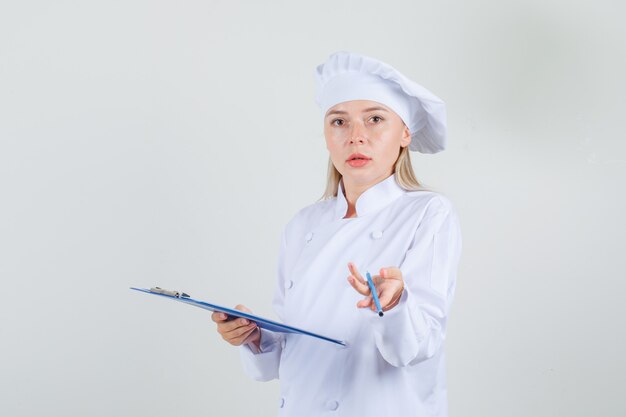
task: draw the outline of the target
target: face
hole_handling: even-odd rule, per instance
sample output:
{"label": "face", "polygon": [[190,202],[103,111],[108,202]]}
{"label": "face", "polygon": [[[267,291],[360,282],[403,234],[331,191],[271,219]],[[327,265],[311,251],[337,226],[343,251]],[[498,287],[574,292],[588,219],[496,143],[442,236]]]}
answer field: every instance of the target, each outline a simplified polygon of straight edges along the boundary
{"label": "face", "polygon": [[[354,100],[336,104],[326,112],[324,123],[324,133],[331,160],[336,168],[344,178],[344,183],[366,186],[377,182],[391,175],[401,147],[405,147],[409,145],[411,139],[409,130],[399,116],[389,108],[378,102],[366,100]],[[367,160],[352,160],[353,154],[361,154]]]}

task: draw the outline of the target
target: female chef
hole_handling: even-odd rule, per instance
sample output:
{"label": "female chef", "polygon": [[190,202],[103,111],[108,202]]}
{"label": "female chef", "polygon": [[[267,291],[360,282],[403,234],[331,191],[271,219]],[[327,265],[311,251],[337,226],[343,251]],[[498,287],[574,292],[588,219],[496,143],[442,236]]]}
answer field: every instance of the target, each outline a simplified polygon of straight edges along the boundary
{"label": "female chef", "polygon": [[[326,145],[329,152],[329,170],[325,198],[300,210],[286,225],[281,233],[277,280],[273,306],[281,322],[347,342],[345,347],[308,336],[269,332],[244,319],[228,321],[223,313],[212,313],[222,338],[239,348],[244,370],[257,381],[280,379],[279,415],[297,417],[331,415],[368,417],[401,416],[447,416],[444,343],[448,316],[453,298],[461,249],[461,235],[458,217],[449,199],[439,193],[424,189],[415,178],[408,152],[434,153],[444,150],[446,145],[446,115],[444,103],[425,88],[407,78],[392,67],[371,57],[338,51],[316,69],[317,101],[322,110]],[[384,314],[378,316],[365,276],[370,270]],[[240,304],[237,309],[250,312]]]}

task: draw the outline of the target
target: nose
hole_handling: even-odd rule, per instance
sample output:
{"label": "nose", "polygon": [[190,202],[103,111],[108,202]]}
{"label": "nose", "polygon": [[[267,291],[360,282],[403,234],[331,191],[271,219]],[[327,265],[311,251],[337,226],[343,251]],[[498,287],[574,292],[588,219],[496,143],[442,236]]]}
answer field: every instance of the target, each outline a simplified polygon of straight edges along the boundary
{"label": "nose", "polygon": [[363,143],[365,142],[364,128],[360,125],[358,123],[354,123],[351,127],[350,136],[350,143],[352,144],[356,142]]}

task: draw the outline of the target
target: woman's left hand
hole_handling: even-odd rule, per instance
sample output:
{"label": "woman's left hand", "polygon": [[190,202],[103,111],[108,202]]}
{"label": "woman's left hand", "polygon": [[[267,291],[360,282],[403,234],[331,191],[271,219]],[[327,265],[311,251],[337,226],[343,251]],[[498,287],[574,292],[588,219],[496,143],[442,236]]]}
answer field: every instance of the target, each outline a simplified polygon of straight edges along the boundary
{"label": "woman's left hand", "polygon": [[[377,291],[382,310],[386,311],[394,307],[399,301],[404,289],[404,283],[401,270],[395,267],[380,268],[380,275],[372,275],[372,280]],[[362,308],[369,307],[376,312],[376,306],[373,299],[367,280],[363,278],[353,263],[349,261],[348,266],[351,275],[348,276],[348,281],[355,290],[366,297],[357,303],[357,307]]]}

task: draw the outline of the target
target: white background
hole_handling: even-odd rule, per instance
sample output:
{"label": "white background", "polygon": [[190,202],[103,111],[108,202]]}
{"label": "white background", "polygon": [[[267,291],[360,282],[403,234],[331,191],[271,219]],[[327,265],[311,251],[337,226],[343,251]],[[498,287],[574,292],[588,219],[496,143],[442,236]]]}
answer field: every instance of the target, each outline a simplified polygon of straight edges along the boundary
{"label": "white background", "polygon": [[241,303],[270,318],[280,230],[296,211],[322,197],[327,161],[320,113],[314,102],[314,69],[332,53],[342,49],[378,57],[434,92],[448,105],[449,149],[436,155],[412,154],[418,179],[450,197],[461,218],[464,245],[447,344],[450,417],[622,416],[626,414],[625,313],[625,183],[626,37],[623,1],[317,1],[20,1],[0,2],[0,414],[8,416],[273,416],[277,411],[279,382],[257,383],[243,375],[237,350],[221,340],[207,312],[129,291],[128,286],[181,288],[194,296],[232,306]]}

